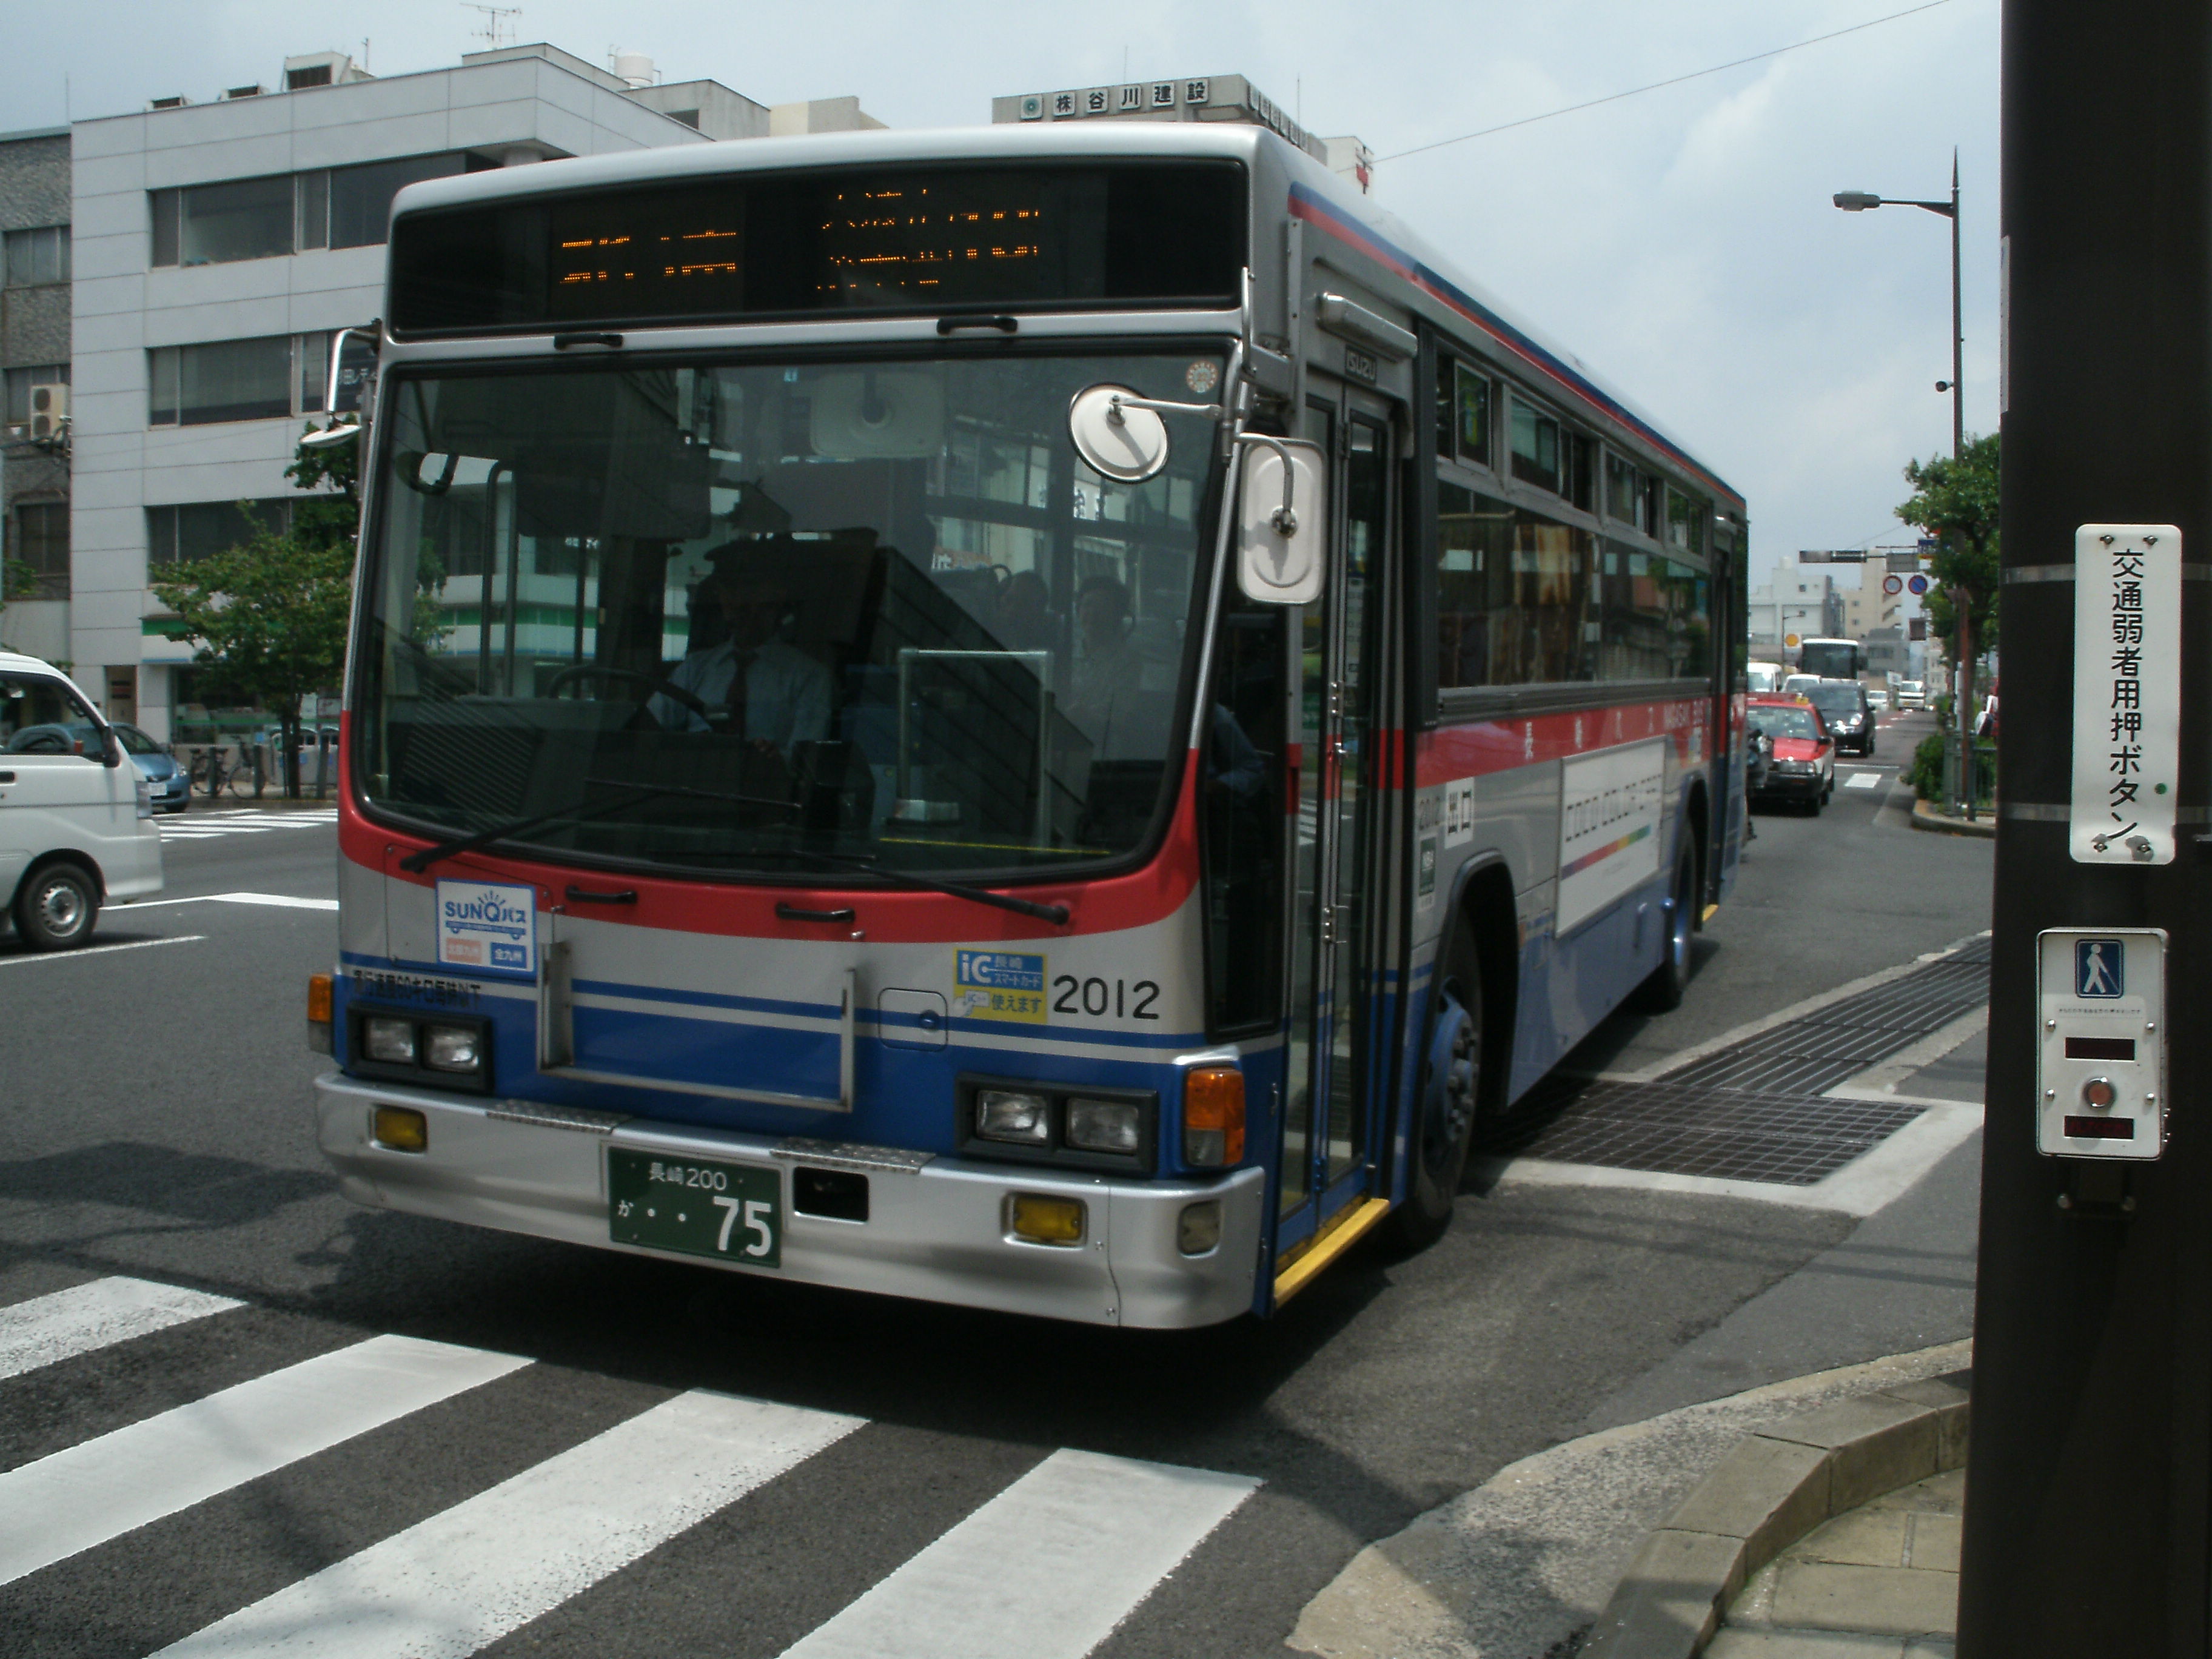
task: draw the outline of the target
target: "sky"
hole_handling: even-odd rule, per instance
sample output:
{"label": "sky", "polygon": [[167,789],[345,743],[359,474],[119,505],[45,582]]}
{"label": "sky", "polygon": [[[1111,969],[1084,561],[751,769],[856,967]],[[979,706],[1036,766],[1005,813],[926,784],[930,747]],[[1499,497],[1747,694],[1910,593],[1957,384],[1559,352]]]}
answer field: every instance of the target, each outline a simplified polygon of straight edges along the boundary
{"label": "sky", "polygon": [[[1372,192],[1469,276],[1583,360],[1748,499],[1754,583],[1800,550],[1911,542],[1895,515],[1905,461],[1948,453],[1951,401],[1933,383],[1950,376],[1948,225],[1909,207],[1844,214],[1831,204],[1838,190],[1931,199],[1947,195],[1954,148],[1961,166],[1966,422],[1970,434],[1996,425],[1998,0],[1944,0],[1912,15],[1671,87],[1380,165]],[[848,0],[832,7],[666,0],[524,0],[509,39],[549,42],[598,64],[617,49],[648,54],[668,80],[712,77],[763,103],[848,94],[894,128],[987,123],[993,95],[1159,77],[1241,73],[1319,135],[1357,134],[1379,157],[1745,58],[1900,11],[1916,0],[1122,0],[1112,8],[1040,0]],[[380,76],[444,66],[483,45],[483,9],[448,0],[70,0],[65,5],[0,0],[0,131],[131,111],[162,94],[210,100],[230,84],[279,82],[285,55],[345,49]]]}

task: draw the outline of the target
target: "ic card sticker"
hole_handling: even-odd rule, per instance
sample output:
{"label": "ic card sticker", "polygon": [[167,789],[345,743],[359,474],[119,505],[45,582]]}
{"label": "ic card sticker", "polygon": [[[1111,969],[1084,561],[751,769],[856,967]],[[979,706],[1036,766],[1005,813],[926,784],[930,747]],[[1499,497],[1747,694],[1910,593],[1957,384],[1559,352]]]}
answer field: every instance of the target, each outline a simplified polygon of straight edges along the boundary
{"label": "ic card sticker", "polygon": [[459,968],[532,977],[537,969],[535,943],[536,889],[529,885],[441,879],[436,885],[436,945],[438,963]]}
{"label": "ic card sticker", "polygon": [[990,951],[959,950],[956,954],[954,1012],[969,1018],[1042,1024],[1047,1022],[1046,989],[1047,960],[1043,955]]}

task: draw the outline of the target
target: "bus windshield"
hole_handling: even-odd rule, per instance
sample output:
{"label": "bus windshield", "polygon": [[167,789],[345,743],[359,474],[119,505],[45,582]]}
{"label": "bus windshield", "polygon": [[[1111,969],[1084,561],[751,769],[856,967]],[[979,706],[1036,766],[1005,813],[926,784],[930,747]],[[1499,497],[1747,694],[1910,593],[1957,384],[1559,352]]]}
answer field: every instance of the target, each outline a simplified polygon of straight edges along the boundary
{"label": "bus windshield", "polygon": [[1100,381],[1184,402],[1220,383],[1219,356],[1010,355],[872,362],[732,363],[426,374],[397,380],[386,405],[356,708],[360,785],[368,805],[452,838],[496,832],[514,844],[591,858],[744,874],[799,876],[864,860],[896,872],[1013,872],[1096,864],[1143,845],[1182,758],[1177,721],[1197,653],[1199,580],[1220,448],[1203,416],[1170,413],[1170,463],[1144,484],[1109,482],[1082,465],[1066,435],[1070,398]]}

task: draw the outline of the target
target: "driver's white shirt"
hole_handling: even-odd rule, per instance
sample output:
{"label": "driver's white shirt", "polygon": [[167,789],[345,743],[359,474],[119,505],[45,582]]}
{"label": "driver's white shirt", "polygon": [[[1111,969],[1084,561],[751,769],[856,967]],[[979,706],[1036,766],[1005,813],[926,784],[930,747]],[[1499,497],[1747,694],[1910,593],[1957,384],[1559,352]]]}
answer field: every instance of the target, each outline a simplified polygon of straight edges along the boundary
{"label": "driver's white shirt", "polygon": [[[832,679],[822,663],[786,641],[772,639],[754,651],[745,675],[745,729],[738,736],[772,741],[787,757],[793,742],[824,738],[830,734]],[[728,641],[687,656],[669,676],[671,682],[714,707],[727,706],[737,660],[736,647]],[[665,729],[701,731],[710,729],[699,715],[663,694],[653,698],[649,710]]]}

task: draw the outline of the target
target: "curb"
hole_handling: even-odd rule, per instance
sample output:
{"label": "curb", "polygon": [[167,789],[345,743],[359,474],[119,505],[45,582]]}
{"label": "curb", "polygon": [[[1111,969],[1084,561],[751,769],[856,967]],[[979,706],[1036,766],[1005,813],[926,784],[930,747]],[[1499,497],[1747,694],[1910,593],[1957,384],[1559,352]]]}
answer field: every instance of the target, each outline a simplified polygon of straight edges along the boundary
{"label": "curb", "polygon": [[1583,1654],[1589,1659],[1693,1659],[1717,1632],[1729,1607],[1752,1575],[1819,1525],[1889,1491],[1964,1464],[1969,1424],[1968,1372],[1956,1372],[1837,1402],[1751,1434],[1706,1475],[1664,1524],[1648,1537],[1596,1624]]}
{"label": "curb", "polygon": [[1970,820],[1938,813],[1924,800],[1916,800],[1912,809],[1911,825],[1913,830],[1968,836],[1994,837],[1997,830],[1994,818]]}

